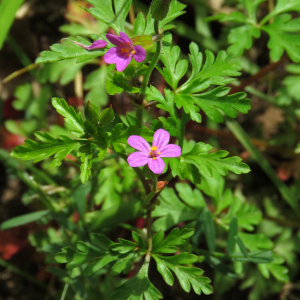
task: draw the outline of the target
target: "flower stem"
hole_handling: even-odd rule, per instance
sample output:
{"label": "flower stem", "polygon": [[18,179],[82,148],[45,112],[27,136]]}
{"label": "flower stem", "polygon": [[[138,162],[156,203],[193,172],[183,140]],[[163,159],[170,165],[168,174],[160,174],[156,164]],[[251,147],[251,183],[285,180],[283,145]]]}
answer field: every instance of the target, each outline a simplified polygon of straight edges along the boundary
{"label": "flower stem", "polygon": [[[146,89],[151,75],[153,70],[159,59],[161,50],[162,48],[162,43],[161,38],[157,43],[156,50],[155,54],[144,76],[144,77],[141,88],[141,94],[142,100],[146,93]],[[155,34],[159,35],[159,21],[155,21],[154,25],[155,33]]]}

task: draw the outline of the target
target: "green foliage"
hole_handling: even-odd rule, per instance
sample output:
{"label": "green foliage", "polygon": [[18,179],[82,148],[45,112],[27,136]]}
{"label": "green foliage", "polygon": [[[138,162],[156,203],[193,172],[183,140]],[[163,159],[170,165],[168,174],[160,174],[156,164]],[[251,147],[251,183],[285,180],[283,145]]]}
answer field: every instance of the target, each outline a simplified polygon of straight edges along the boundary
{"label": "green foliage", "polygon": [[52,100],[52,104],[59,114],[60,114],[65,117],[65,121],[70,127],[70,129],[71,133],[79,137],[81,137],[85,132],[82,115],[80,112],[76,113],[73,107],[68,105],[64,99],[54,98]]}
{"label": "green foliage", "polygon": [[[137,233],[133,232],[133,236],[138,243],[134,243],[126,240],[119,239],[120,243],[114,243],[107,238],[102,234],[92,234],[91,238],[93,244],[90,245],[83,242],[77,242],[75,250],[69,247],[62,248],[62,252],[56,254],[55,258],[58,263],[67,263],[67,268],[72,269],[80,266],[84,267],[83,273],[86,277],[98,271],[105,266],[110,263],[117,260],[111,268],[111,274],[116,275],[122,272],[125,274],[129,272],[136,258],[142,255],[146,251],[145,244],[141,238],[139,237]],[[91,264],[85,265],[90,262]]]}
{"label": "green foliage", "polygon": [[270,48],[270,56],[273,61],[278,61],[281,57],[285,50],[293,62],[300,62],[300,57],[299,53],[300,47],[300,37],[298,33],[300,29],[300,19],[295,19],[291,20],[291,15],[287,14],[283,14],[274,18],[274,22],[268,25],[263,26],[262,30],[266,31],[270,36],[270,39],[268,43],[268,47]]}
{"label": "green foliage", "polygon": [[91,0],[87,0],[93,7],[87,9],[82,8],[91,14],[95,18],[103,22],[114,29],[118,34],[120,31],[124,32],[124,26],[127,15],[131,4],[131,0],[114,0],[114,9],[113,11],[112,1]]}
{"label": "green foliage", "polygon": [[200,295],[201,291],[207,295],[213,293],[212,287],[209,285],[210,281],[207,277],[200,276],[204,273],[201,269],[193,267],[185,267],[181,265],[191,264],[197,262],[198,258],[196,255],[189,254],[185,253],[181,253],[181,254],[174,256],[169,257],[157,255],[152,255],[157,264],[157,269],[161,274],[168,285],[173,285],[174,279],[171,270],[176,275],[183,290],[190,293],[191,285],[196,294]]}
{"label": "green foliage", "polygon": [[25,160],[29,160],[34,159],[34,162],[38,162],[42,160],[55,154],[52,166],[59,166],[64,158],[73,150],[77,148],[81,145],[81,141],[77,141],[66,136],[60,136],[58,139],[47,133],[36,132],[35,135],[42,143],[38,143],[32,140],[26,140],[24,146],[18,146],[11,154],[11,156],[17,158]]}
{"label": "green foliage", "polygon": [[153,246],[152,253],[175,253],[178,249],[178,248],[174,246],[183,245],[186,243],[185,239],[187,239],[193,235],[194,231],[193,229],[183,229],[179,230],[179,228],[174,228],[171,232],[167,237],[168,238],[164,239],[164,234],[162,230],[159,230],[153,237]]}
{"label": "green foliage", "polygon": [[162,299],[162,295],[153,285],[150,281],[148,277],[148,272],[149,264],[145,259],[145,261],[139,272],[136,276],[129,280],[128,280],[116,289],[114,293],[110,299],[113,300],[142,300],[140,299],[155,300]]}
{"label": "green foliage", "polygon": [[[233,80],[232,76],[238,76],[240,68],[239,62],[231,55],[227,55],[224,51],[219,52],[216,61],[212,52],[206,50],[206,60],[201,70],[203,57],[199,50],[198,46],[194,43],[190,43],[190,58],[192,65],[192,73],[189,79],[181,86],[177,88],[178,82],[185,74],[188,68],[188,64],[187,60],[178,60],[180,54],[180,50],[178,46],[172,46],[172,37],[169,33],[164,39],[165,44],[162,51],[162,58],[165,68],[158,67],[160,72],[174,91],[176,107],[180,108],[183,107],[185,113],[190,115],[191,119],[197,122],[201,122],[201,117],[198,112],[200,107],[212,121],[223,122],[221,110],[227,115],[234,118],[238,116],[238,112],[247,113],[250,108],[250,101],[245,99],[246,93],[239,93],[227,96],[231,88],[224,88],[220,87],[205,93],[198,94],[212,85],[224,85],[229,83]],[[154,100],[161,99],[156,92],[154,97],[154,92],[152,87],[152,95],[148,91],[147,96],[149,100]],[[170,107],[157,106],[170,112]]]}
{"label": "green foliage", "polygon": [[225,151],[219,151],[212,153],[208,153],[212,150],[212,146],[199,142],[188,152],[181,155],[180,160],[172,159],[170,164],[172,171],[173,176],[178,176],[182,179],[186,179],[190,180],[194,183],[200,183],[201,173],[202,172],[211,177],[213,176],[213,172],[216,171],[224,176],[230,171],[236,173],[236,174],[247,173],[251,170],[249,168],[246,164],[239,162],[242,160],[238,157],[232,157],[226,158],[229,152]]}
{"label": "green foliage", "polygon": [[5,230],[11,228],[26,224],[39,220],[44,217],[48,215],[49,215],[50,211],[48,210],[41,210],[43,211],[39,211],[27,214],[21,216],[15,217],[3,222],[0,226],[1,230]]}
{"label": "green foliage", "polygon": [[[275,8],[260,21],[261,22],[257,24],[256,11],[260,3],[265,1],[244,1],[240,1],[246,9],[248,15],[245,15],[240,12],[235,11],[228,14],[221,13],[213,17],[206,18],[209,20],[219,20],[222,22],[234,22],[244,25],[231,29],[231,30],[228,36],[228,42],[232,45],[228,48],[228,52],[238,56],[242,55],[245,49],[251,49],[253,42],[253,38],[259,38],[261,34],[261,30],[267,32],[270,38],[268,45],[270,49],[270,56],[273,61],[278,61],[282,56],[285,50],[293,62],[300,62],[299,52],[300,42],[299,34],[295,33],[299,31],[299,19],[295,19],[291,20],[292,15],[283,13],[295,11],[300,11],[299,7],[300,3],[299,0],[281,0],[277,1]],[[264,25],[271,20],[272,20],[269,25]]]}
{"label": "green foliage", "polygon": [[60,60],[77,58],[76,63],[82,63],[94,58],[104,55],[105,51],[104,49],[98,49],[90,51],[85,49],[78,45],[72,42],[73,41],[80,43],[86,46],[92,45],[87,40],[79,36],[75,38],[73,37],[66,38],[68,39],[63,39],[61,44],[54,44],[50,47],[51,51],[44,51],[40,53],[41,56],[36,59],[36,64],[50,62],[55,62]]}

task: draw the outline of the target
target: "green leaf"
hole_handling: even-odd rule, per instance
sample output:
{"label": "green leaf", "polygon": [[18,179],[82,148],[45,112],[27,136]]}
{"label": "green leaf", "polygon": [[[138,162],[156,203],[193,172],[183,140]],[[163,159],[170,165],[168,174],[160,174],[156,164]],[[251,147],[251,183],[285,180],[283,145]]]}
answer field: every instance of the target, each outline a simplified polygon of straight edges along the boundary
{"label": "green leaf", "polygon": [[83,8],[85,11],[89,12],[92,16],[108,25],[114,29],[118,34],[120,31],[125,32],[124,26],[127,15],[131,4],[131,0],[114,0],[114,8],[115,14],[113,11],[112,5],[112,1],[106,1],[105,3],[101,0],[87,0],[93,7],[87,9]]}
{"label": "green leaf", "polygon": [[170,22],[174,19],[185,13],[183,10],[184,8],[185,10],[186,5],[183,4],[176,0],[172,0],[170,4],[169,10],[167,15],[159,24],[159,28],[161,28]]}
{"label": "green leaf", "polygon": [[145,214],[145,210],[142,206],[143,204],[140,198],[131,197],[130,201],[124,202],[117,205],[110,206],[109,208],[96,211],[85,214],[84,219],[87,226],[90,230],[99,230],[105,228],[109,228],[121,223],[143,216]]}
{"label": "green leaf", "polygon": [[81,112],[76,113],[73,107],[68,105],[66,101],[63,99],[58,98],[54,97],[53,99],[52,97],[52,104],[59,114],[60,114],[65,117],[65,122],[69,125],[71,129],[71,133],[79,137],[81,137],[85,133],[82,115]]}
{"label": "green leaf", "polygon": [[295,74],[293,75],[287,76],[283,79],[283,83],[285,86],[288,94],[292,97],[297,100],[300,100],[300,87],[298,84],[300,80],[300,65],[290,64],[291,65],[287,65],[286,70],[289,72]]}
{"label": "green leaf", "polygon": [[[266,31],[270,36],[270,39],[268,43],[268,47],[270,48],[270,56],[272,60],[276,62],[280,59],[283,54],[285,50],[293,62],[300,62],[300,37],[298,33],[300,29],[300,19],[291,19],[292,15],[284,14],[275,18],[273,23],[263,26],[262,30]],[[300,5],[300,1],[298,4]]]}
{"label": "green leaf", "polygon": [[121,72],[113,72],[113,74],[108,76],[108,77],[105,82],[105,87],[108,94],[113,95],[117,93],[122,93],[120,92],[124,91],[128,93],[138,93],[139,91],[140,90],[136,87],[130,86],[129,84],[129,80],[126,78],[125,78],[123,73]]}
{"label": "green leaf", "polygon": [[13,22],[17,11],[24,1],[25,0],[17,0],[13,1],[7,0],[2,0],[0,4],[0,24],[1,28],[0,37],[0,49],[2,48],[3,44],[11,26]]}
{"label": "green leaf", "polygon": [[134,36],[139,36],[143,35],[144,31],[145,31],[146,21],[143,13],[141,12],[139,12],[135,20],[134,25],[134,31],[133,29]]}
{"label": "green leaf", "polygon": [[211,252],[214,252],[215,250],[215,238],[216,240],[215,226],[212,214],[209,210],[206,210],[204,213],[203,219],[204,225],[204,231],[208,247]]}
{"label": "green leaf", "polygon": [[39,70],[38,71],[38,78],[39,82],[44,83],[49,82],[54,83],[58,81],[59,81],[61,85],[65,85],[73,81],[76,76],[76,74],[88,63],[76,63],[76,59],[69,59],[67,60],[63,60],[55,62],[42,64]]}
{"label": "green leaf", "polygon": [[189,238],[194,234],[194,230],[192,229],[188,229],[186,228],[179,230],[179,228],[174,228],[166,238],[167,239],[162,239],[164,238],[164,234],[162,230],[155,234],[153,238],[153,246],[152,253],[173,253],[177,251],[179,249],[175,246],[183,245],[187,242],[184,240]]}
{"label": "green leaf", "polygon": [[228,53],[232,53],[236,56],[241,56],[243,53],[245,49],[250,49],[252,45],[252,38],[259,38],[260,36],[260,31],[256,26],[255,28],[252,24],[248,24],[232,29],[230,32],[228,36],[228,42],[232,45],[227,49]]}
{"label": "green leaf", "polygon": [[177,183],[176,186],[175,186],[180,198],[189,206],[193,208],[199,209],[205,206],[206,206],[206,204],[203,196],[201,192],[197,189],[195,189],[193,190],[189,184],[185,183]]}
{"label": "green leaf", "polygon": [[29,160],[34,159],[34,162],[38,162],[54,154],[54,159],[49,167],[61,165],[61,161],[73,150],[77,148],[81,145],[81,141],[77,141],[66,136],[60,136],[59,138],[55,138],[51,135],[47,133],[37,132],[36,131],[35,136],[43,143],[38,143],[34,141],[29,139],[25,141],[25,145],[17,146],[15,150],[11,154],[11,156],[17,158],[25,160]]}
{"label": "green leaf", "polygon": [[113,146],[115,151],[118,152],[124,153],[125,151],[125,147],[127,147],[127,141],[130,135],[137,135],[141,136],[146,139],[144,140],[151,141],[152,141],[153,136],[153,132],[148,129],[147,127],[143,126],[131,125],[126,129],[122,132],[123,124],[118,124],[112,132],[111,138],[111,142]]}
{"label": "green leaf", "polygon": [[43,211],[39,211],[31,213],[26,214],[21,216],[15,217],[3,222],[0,226],[1,230],[5,230],[11,228],[12,228],[26,224],[36,221],[37,221],[42,218],[49,215],[51,211],[47,210],[41,210]]}
{"label": "green leaf", "polygon": [[[237,117],[239,111],[246,114],[250,108],[250,101],[245,99],[246,93],[239,93],[227,96],[231,88],[219,87],[205,93],[197,94],[213,85],[224,85],[229,83],[234,80],[233,76],[239,76],[241,67],[239,61],[231,55],[227,55],[224,51],[219,52],[216,59],[212,52],[206,50],[206,60],[204,65],[201,70],[202,60],[202,55],[199,51],[198,46],[194,43],[190,43],[190,58],[192,65],[192,75],[181,87],[177,88],[178,82],[186,72],[187,68],[185,61],[180,61],[176,64],[179,54],[179,47],[164,46],[166,54],[162,55],[162,60],[166,66],[163,70],[159,69],[175,92],[175,101],[177,108],[183,107],[185,113],[190,115],[191,119],[197,122],[201,122],[201,117],[198,112],[200,107],[206,113],[208,117],[214,121],[221,122],[223,121],[221,110],[227,115],[233,117]],[[158,97],[157,92],[153,90],[150,99],[154,99],[163,103],[161,97]],[[171,108],[163,104],[160,108],[168,111]],[[171,39],[168,35],[167,38],[170,46]]]}
{"label": "green leaf", "polygon": [[165,187],[161,193],[159,197],[160,205],[156,207],[152,213],[152,217],[160,217],[153,222],[152,229],[155,231],[159,231],[160,229],[164,231],[175,225],[176,225],[180,222],[191,220],[195,219],[197,217],[198,211],[187,206],[182,202],[180,200],[175,193],[174,189],[169,188]]}
{"label": "green leaf", "polygon": [[273,245],[273,243],[269,238],[262,234],[253,234],[244,233],[240,232],[239,235],[245,246],[251,251],[258,251],[262,249],[267,250],[268,250],[272,249]]}
{"label": "green leaf", "polygon": [[194,94],[192,97],[196,105],[198,105],[206,114],[210,119],[216,122],[222,122],[223,118],[222,114],[220,110],[224,112],[228,116],[235,119],[238,115],[238,111],[245,114],[251,109],[250,100],[246,99],[246,93],[242,92],[234,94],[227,96],[231,88],[219,87],[208,92],[199,94]]}
{"label": "green leaf", "polygon": [[[284,263],[284,259],[280,256],[275,254],[273,256],[274,260],[273,262],[269,264],[259,265],[260,269],[261,272],[264,267],[268,273],[270,272],[276,279],[282,282],[289,282],[290,280],[289,276],[286,274],[290,271],[284,266],[280,264]],[[265,277],[269,278],[266,276],[265,276]]]}
{"label": "green leaf", "polygon": [[100,66],[102,67],[88,74],[85,81],[83,86],[85,90],[89,90],[85,97],[85,101],[87,102],[88,100],[94,105],[99,108],[106,105],[108,102],[108,96],[105,89],[105,81],[107,74],[107,67],[104,65]]}
{"label": "green leaf", "polygon": [[204,273],[201,269],[193,267],[185,267],[181,265],[190,264],[196,262],[199,258],[195,255],[186,253],[182,253],[174,256],[167,257],[154,254],[152,255],[156,262],[158,271],[159,271],[168,285],[173,285],[174,279],[171,271],[176,275],[183,290],[190,293],[191,285],[196,294],[200,295],[201,291],[207,295],[213,293],[212,287],[208,284],[210,283],[210,279],[206,277],[200,276]]}
{"label": "green leaf", "polygon": [[298,0],[278,0],[275,7],[272,11],[272,12],[267,15],[267,16],[259,23],[264,24],[270,19],[279,14],[281,14],[290,11],[300,11],[300,1]]}
{"label": "green leaf", "polygon": [[166,34],[163,40],[163,47],[161,53],[161,59],[165,66],[166,67],[162,69],[157,65],[158,70],[163,76],[167,82],[172,88],[172,89],[176,91],[179,80],[184,76],[187,71],[188,67],[188,61],[184,59],[185,60],[178,60],[180,53],[180,46],[172,46],[172,34]]}
{"label": "green leaf", "polygon": [[162,295],[153,285],[148,278],[148,274],[149,262],[145,261],[138,274],[133,278],[128,280],[119,287],[115,289],[114,293],[109,300],[140,300],[144,299],[151,300],[155,300],[162,299]]}
{"label": "green leaf", "polygon": [[224,208],[229,207],[229,210],[226,216],[223,217],[222,220],[224,223],[229,224],[235,215],[238,219],[239,225],[243,228],[249,231],[255,230],[254,229],[253,225],[258,225],[262,220],[262,214],[260,210],[254,205],[252,205],[247,202],[242,203],[242,200],[238,197],[233,195],[231,190],[227,189],[224,193],[220,201],[217,205],[217,213],[221,212]]}
{"label": "green leaf", "polygon": [[213,53],[207,50],[205,51],[206,55],[206,60],[200,72],[199,72],[202,62],[202,56],[199,52],[199,47],[194,43],[190,43],[190,51],[191,53],[190,58],[193,68],[192,76],[182,86],[178,88],[177,92],[183,93],[197,93],[202,91],[207,88],[211,85],[226,85],[235,79],[231,77],[236,77],[240,75],[241,66],[240,65],[240,61],[231,54],[228,54],[224,51],[220,51],[215,60],[215,57]]}
{"label": "green leaf", "polygon": [[[225,176],[229,170],[237,174],[246,173],[250,171],[248,166],[246,164],[239,162],[242,160],[238,157],[233,157],[225,158],[229,153],[225,151],[219,151],[212,153],[208,152],[213,148],[209,145],[201,142],[196,144],[190,152],[182,154],[180,161],[182,168],[187,164],[192,164],[200,170],[198,171],[202,171],[209,176],[213,176],[213,170],[218,171],[221,175]],[[181,170],[181,176],[183,179],[183,170]]]}
{"label": "green leaf", "polygon": [[82,37],[73,38],[75,37],[71,37],[62,40],[61,44],[54,44],[50,47],[51,51],[42,51],[36,60],[36,64],[50,62],[54,62],[67,59],[71,59],[76,58],[78,63],[82,62],[104,55],[106,51],[105,49],[87,50],[76,44],[71,41],[74,41],[79,43],[88,46],[92,44]]}
{"label": "green leaf", "polygon": [[227,244],[228,255],[230,255],[230,257],[233,253],[235,248],[236,241],[235,237],[237,236],[238,232],[238,219],[235,217],[231,220],[228,233],[228,242],[227,240],[228,246]]}
{"label": "green leaf", "polygon": [[81,172],[80,177],[82,183],[85,184],[91,174],[92,160],[92,152],[93,148],[92,144],[84,144],[79,148],[78,153],[81,157],[81,163],[82,161],[80,168]]}
{"label": "green leaf", "polygon": [[117,172],[119,168],[115,166],[108,166],[102,169],[99,173],[98,178],[98,183],[99,189],[96,194],[94,200],[96,205],[102,204],[102,209],[107,209],[113,206],[118,206],[121,202],[121,198],[120,194],[122,190],[121,179]]}
{"label": "green leaf", "polygon": [[[201,190],[207,195],[213,198],[215,202],[217,204],[222,201],[223,197],[223,193],[225,182],[224,178],[217,170],[213,170],[213,176],[211,177],[207,175],[203,172],[201,172],[201,183],[196,186]],[[216,206],[216,212],[221,212],[218,210],[218,206]]]}

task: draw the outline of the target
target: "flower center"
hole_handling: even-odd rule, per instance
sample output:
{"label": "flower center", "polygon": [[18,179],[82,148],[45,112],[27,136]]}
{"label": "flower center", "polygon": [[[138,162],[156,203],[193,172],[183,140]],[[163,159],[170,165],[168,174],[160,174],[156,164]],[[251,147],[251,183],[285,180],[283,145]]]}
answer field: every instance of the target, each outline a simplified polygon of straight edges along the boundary
{"label": "flower center", "polygon": [[161,152],[157,152],[157,146],[152,146],[151,148],[151,152],[149,152],[149,158],[152,158],[154,161],[156,158],[160,153]]}
{"label": "flower center", "polygon": [[130,51],[133,56],[136,53],[134,49],[130,44],[129,42],[123,42],[122,45],[121,49],[120,49],[122,53],[122,54],[126,54],[127,57],[131,56],[130,55]]}

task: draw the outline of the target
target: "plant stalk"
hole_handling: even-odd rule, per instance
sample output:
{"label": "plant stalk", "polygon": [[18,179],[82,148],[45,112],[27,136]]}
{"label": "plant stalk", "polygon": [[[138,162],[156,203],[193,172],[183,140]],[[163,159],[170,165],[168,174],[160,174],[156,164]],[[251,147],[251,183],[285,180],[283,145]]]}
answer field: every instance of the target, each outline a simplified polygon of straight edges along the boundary
{"label": "plant stalk", "polygon": [[[146,88],[147,88],[150,77],[159,59],[161,50],[162,48],[162,42],[160,39],[157,43],[156,50],[155,54],[144,76],[141,88],[141,100],[143,99],[145,94],[146,94]],[[159,21],[155,21],[154,25],[155,33],[155,34],[159,35]]]}

